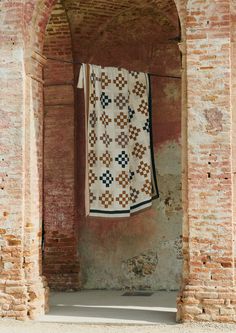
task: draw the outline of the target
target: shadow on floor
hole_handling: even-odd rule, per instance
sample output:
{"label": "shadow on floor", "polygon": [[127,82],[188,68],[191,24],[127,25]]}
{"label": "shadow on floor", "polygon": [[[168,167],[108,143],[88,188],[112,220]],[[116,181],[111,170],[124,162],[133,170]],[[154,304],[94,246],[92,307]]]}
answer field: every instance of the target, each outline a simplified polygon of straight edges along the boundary
{"label": "shadow on floor", "polygon": [[163,323],[171,325],[175,324],[176,312],[176,292],[156,292],[151,296],[136,296],[126,297],[122,296],[123,292],[119,291],[80,291],[82,292],[66,293],[52,293],[50,300],[50,312],[41,318],[40,321],[49,322],[56,322],[87,323],[94,324],[98,323],[129,324],[152,324]]}

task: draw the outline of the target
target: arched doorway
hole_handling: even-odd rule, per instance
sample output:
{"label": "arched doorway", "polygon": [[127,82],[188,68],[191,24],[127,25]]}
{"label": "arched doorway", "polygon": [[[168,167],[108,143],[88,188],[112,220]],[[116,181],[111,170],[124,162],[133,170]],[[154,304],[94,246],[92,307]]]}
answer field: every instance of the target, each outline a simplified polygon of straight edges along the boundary
{"label": "arched doorway", "polygon": [[[187,120],[182,122],[184,131],[183,151],[186,156],[185,184],[188,191],[188,202],[185,200],[184,229],[184,253],[185,259],[183,287],[179,301],[179,314],[183,320],[200,320],[235,321],[235,292],[234,237],[235,239],[233,196],[233,154],[232,139],[233,125],[232,118],[233,104],[232,53],[234,9],[230,1],[211,1],[203,3],[193,0],[176,2],[183,20],[185,4],[187,12],[187,102],[183,109],[188,108],[188,113],[183,113]],[[1,257],[2,298],[5,304],[1,316],[11,316],[22,319],[28,317],[32,318],[41,311],[46,303],[45,296],[46,285],[41,271],[42,209],[42,170],[43,90],[42,69],[46,61],[42,53],[45,31],[54,1],[27,2],[22,6],[3,4],[1,27],[5,42],[1,63],[3,69],[2,84],[3,117],[1,137],[3,155],[0,161],[3,168],[2,188],[3,228],[1,228],[1,241],[3,253]],[[17,20],[12,20],[12,13]],[[184,43],[181,47],[184,53]]]}
{"label": "arched doorway", "polygon": [[[181,61],[178,45],[180,41],[180,26],[175,5],[172,1],[167,5],[160,4],[154,11],[152,6],[135,6],[130,8],[126,3],[126,10],[120,10],[119,13],[102,25],[99,31],[93,30],[93,38],[88,39],[89,29],[94,29],[91,18],[90,25],[81,25],[82,32],[72,23],[79,22],[79,8],[73,13],[74,7],[64,3],[65,13],[61,4],[55,5],[47,29],[49,40],[52,35],[52,49],[46,37],[45,52],[62,60],[64,56],[69,61],[79,59],[80,62],[92,62],[104,65],[121,66],[130,69],[156,73],[163,77],[153,77],[154,95],[154,107],[158,110],[153,120],[159,130],[155,135],[159,175],[159,181],[163,190],[163,200],[159,202],[151,212],[132,218],[132,223],[110,221],[103,224],[94,220],[84,221],[82,192],[79,191],[78,180],[84,178],[82,173],[76,174],[76,164],[69,170],[73,189],[69,195],[70,205],[64,206],[67,213],[69,206],[74,215],[65,221],[63,233],[63,222],[59,227],[58,221],[62,221],[66,215],[59,210],[62,206],[57,200],[60,196],[58,176],[53,170],[57,159],[53,159],[53,153],[57,152],[56,157],[62,161],[68,151],[64,145],[65,151],[50,148],[50,139],[54,141],[56,149],[58,143],[50,136],[54,128],[57,136],[61,130],[53,120],[59,119],[57,115],[51,111],[52,118],[45,116],[44,152],[48,153],[48,165],[44,158],[44,194],[49,201],[51,196],[51,205],[45,206],[47,201],[44,196],[44,207],[45,235],[44,252],[46,256],[46,274],[54,287],[60,289],[60,282],[64,280],[62,270],[67,266],[69,274],[64,274],[65,280],[61,285],[61,289],[74,288],[84,285],[88,288],[96,288],[100,285],[109,288],[120,288],[124,287],[153,289],[158,288],[176,289],[181,279],[182,256],[181,251],[182,247],[181,234],[182,225],[181,182],[181,151],[180,146],[181,124],[181,79]],[[66,109],[60,98],[71,98],[66,102],[74,113],[74,96],[77,111],[80,106],[76,94],[71,89],[62,94],[58,93],[61,88],[65,88],[66,75],[70,72],[69,85],[75,85],[78,74],[78,66],[72,67],[72,64],[59,65],[48,59],[44,72],[44,78],[50,80],[45,85],[44,95],[46,102],[44,109],[53,109],[62,107]],[[116,258],[120,263],[111,263],[114,252],[104,261],[112,264],[105,269],[106,275],[100,275],[105,253],[112,242],[120,252]],[[136,24],[143,12],[143,26],[149,17],[150,26],[139,33]],[[77,152],[70,147],[71,161],[83,162],[83,154]],[[72,35],[72,46],[66,47],[59,50],[59,41],[62,36],[69,41]],[[67,21],[65,30],[59,28],[61,9],[65,20],[70,19],[70,29]],[[70,266],[62,257],[70,246],[70,258],[74,264]],[[112,285],[121,265],[124,269],[124,274]],[[81,139],[78,134],[70,139],[70,145],[74,139],[75,147]],[[178,167],[171,168],[168,164],[170,157],[175,159],[173,164]],[[141,260],[142,270],[137,273],[137,260]],[[114,36],[113,32],[122,26],[124,30]],[[49,194],[57,181],[58,185],[53,195]],[[100,250],[100,256],[94,256],[94,247]],[[124,31],[130,31],[130,35],[123,41]],[[164,266],[168,257],[170,261],[169,270]],[[56,222],[54,228],[50,222],[52,215]],[[78,247],[80,258],[80,273],[77,258]],[[73,234],[78,225],[80,231],[79,235]],[[134,241],[133,248],[129,244],[130,236]],[[56,252],[59,243],[62,256]],[[67,129],[73,130],[75,125],[71,123]],[[47,175],[51,173],[52,178],[47,183]],[[63,236],[58,238],[58,226]],[[129,256],[125,262],[124,256],[128,250]],[[75,124],[84,121],[79,117]],[[157,34],[154,33],[157,24],[159,30]],[[57,22],[52,29],[53,19]],[[82,112],[75,113],[81,118]],[[148,40],[147,35],[151,30],[151,35]],[[71,234],[65,236],[69,228]],[[157,269],[158,263],[161,268],[158,273]],[[162,226],[156,227],[159,220]],[[88,7],[84,13],[90,13]],[[61,136],[61,145],[65,137]],[[141,40],[137,41],[138,33]],[[117,13],[119,8],[113,8]],[[56,90],[56,96],[51,92]],[[108,51],[104,57],[104,50]],[[53,208],[56,200],[58,204]],[[79,203],[79,207],[73,206]],[[153,271],[156,275],[153,279]],[[74,281],[71,275],[76,277]]]}

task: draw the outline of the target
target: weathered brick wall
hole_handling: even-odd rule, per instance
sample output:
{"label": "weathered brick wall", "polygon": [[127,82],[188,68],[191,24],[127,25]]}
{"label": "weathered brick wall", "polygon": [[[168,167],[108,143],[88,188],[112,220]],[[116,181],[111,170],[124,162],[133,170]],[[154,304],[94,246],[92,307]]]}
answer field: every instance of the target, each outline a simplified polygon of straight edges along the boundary
{"label": "weathered brick wall", "polygon": [[[0,308],[0,316],[7,315],[20,318],[26,316],[27,292],[24,279],[23,258],[23,241],[22,237],[23,223],[23,209],[22,190],[24,182],[23,175],[23,147],[22,143],[23,133],[23,94],[24,88],[22,80],[23,78],[23,49],[20,24],[22,17],[18,8],[9,6],[8,1],[3,1],[1,5],[0,18],[1,22],[0,39],[1,52],[0,61],[0,110],[1,114],[0,131],[0,170],[1,176],[0,199]],[[13,19],[11,25],[10,15]]]}
{"label": "weathered brick wall", "polygon": [[187,23],[187,80],[188,134],[188,235],[185,239],[185,257],[188,263],[184,281],[185,287],[180,303],[180,312],[183,320],[206,320],[229,321],[235,320],[234,258],[233,247],[233,240],[232,177],[232,155],[231,136],[232,124],[230,84],[230,1],[210,1],[200,5],[198,1],[190,1],[188,6]]}
{"label": "weathered brick wall", "polygon": [[[236,203],[235,199],[236,191],[236,5],[234,1],[231,1],[231,92],[232,114],[232,156],[233,190],[233,224],[234,246],[234,264],[235,266],[236,252],[236,243],[235,245],[236,229],[235,219],[236,213]],[[235,278],[236,280],[236,275]]]}
{"label": "weathered brick wall", "polygon": [[[20,319],[26,319],[29,315],[32,319],[36,314],[44,312],[45,296],[44,282],[41,276],[40,247],[41,242],[40,227],[41,223],[40,208],[43,199],[37,196],[39,184],[39,175],[42,170],[38,145],[41,139],[41,133],[40,117],[42,117],[42,82],[36,80],[35,72],[40,72],[38,61],[33,58],[29,67],[24,61],[23,16],[24,8],[22,3],[15,3],[14,7],[10,2],[1,2],[1,19],[0,38],[1,54],[0,58],[1,68],[1,133],[0,137],[1,155],[1,196],[0,200],[1,210],[1,246],[0,251],[1,255],[0,286],[0,310],[1,316],[7,316]],[[33,103],[33,93],[35,98]]]}
{"label": "weathered brick wall", "polygon": [[[234,241],[233,222],[233,175],[234,149],[232,131],[234,127],[234,112],[234,93],[234,61],[230,61],[235,47],[230,48],[230,37],[234,43],[234,23],[235,18],[233,2],[229,0],[211,0],[203,2],[196,0],[189,0],[187,11],[186,49],[184,43],[180,44],[184,54],[183,65],[187,64],[187,81],[183,81],[183,110],[183,131],[184,163],[184,206],[185,210],[184,225],[184,256],[185,260],[183,286],[178,304],[179,318],[183,320],[202,320],[235,321]],[[42,72],[43,58],[33,51],[42,51],[45,29],[52,9],[53,1],[39,1],[33,0],[24,5],[20,2],[12,4],[4,0],[1,2],[0,23],[0,41],[1,45],[0,66],[0,107],[2,112],[0,140],[1,152],[1,174],[2,178],[0,196],[1,217],[0,306],[1,315],[17,318],[33,317],[42,311],[45,304],[43,282],[41,275],[41,260],[40,249],[42,213],[42,87]],[[185,38],[184,19],[184,0],[176,0]]]}
{"label": "weathered brick wall", "polygon": [[[77,252],[78,226],[75,217],[75,129],[74,100],[74,81],[73,64],[53,61],[49,59],[44,69],[44,193],[43,200],[44,212],[43,216],[44,226],[44,236],[43,271],[46,277],[50,287],[58,289],[75,289],[79,287],[79,266],[77,256]],[[64,8],[59,2],[54,7],[47,27],[44,46],[44,55],[47,57],[57,58],[68,61],[73,61],[70,29]]]}
{"label": "weathered brick wall", "polygon": [[42,238],[42,186],[43,164],[43,153],[42,149],[43,139],[43,82],[41,79],[44,60],[42,57],[35,54],[32,63],[30,73],[28,73],[29,68],[26,63],[26,68],[27,74],[25,84],[25,96],[24,133],[24,179],[25,183],[24,212],[24,245],[23,264],[25,276],[28,286],[28,315],[33,319],[40,311],[44,312],[44,305],[48,290],[46,286],[46,281],[42,274],[42,250],[41,246]]}

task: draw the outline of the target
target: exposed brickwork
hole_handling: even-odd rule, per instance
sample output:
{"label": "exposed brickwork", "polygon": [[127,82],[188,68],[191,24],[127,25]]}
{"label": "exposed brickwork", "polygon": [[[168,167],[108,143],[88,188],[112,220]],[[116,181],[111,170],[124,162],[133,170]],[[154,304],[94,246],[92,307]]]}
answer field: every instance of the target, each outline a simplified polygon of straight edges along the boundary
{"label": "exposed brickwork", "polygon": [[[77,256],[77,250],[78,228],[75,217],[75,130],[74,126],[75,122],[74,109],[74,80],[73,65],[66,63],[60,63],[48,60],[44,70],[44,184],[44,234],[45,238],[44,249],[44,267],[43,271],[46,277],[50,287],[63,290],[70,289],[77,289],[79,286],[79,266]],[[50,20],[47,26],[44,48],[44,55],[48,57],[64,59],[68,61],[72,61],[72,47],[70,31],[65,11],[62,5],[59,3],[54,6]]]}
{"label": "exposed brickwork", "polygon": [[[236,208],[235,196],[236,192],[236,156],[236,115],[235,111],[236,103],[236,79],[235,81],[236,73],[236,37],[236,5],[232,0],[231,3],[231,100],[233,113],[232,111],[232,162],[233,184],[233,211],[234,221],[233,230],[234,238],[236,235],[236,226],[235,224]],[[234,262],[235,264],[236,252],[236,246],[234,242]],[[236,281],[236,275],[235,277],[235,283]]]}
{"label": "exposed brickwork", "polygon": [[187,77],[188,87],[187,91],[188,123],[188,226],[185,231],[184,240],[185,263],[184,270],[184,288],[179,303],[179,314],[182,320],[202,320],[235,321],[235,313],[234,262],[233,239],[232,180],[231,112],[230,87],[230,1],[217,1],[203,4],[199,10],[199,1],[191,1],[187,16]]}
{"label": "exposed brickwork", "polygon": [[[200,1],[196,0],[176,0],[182,28],[182,43],[184,75],[183,86],[182,134],[183,142],[183,206],[185,211],[183,232],[184,252],[183,285],[178,302],[178,316],[180,320],[202,320],[235,321],[236,312],[235,265],[235,250],[233,244],[235,237],[234,215],[235,211],[233,203],[235,188],[234,170],[235,150],[233,131],[235,126],[234,115],[235,97],[233,92],[235,68],[234,58],[235,48],[235,6],[231,0]],[[1,174],[0,205],[1,210],[0,243],[1,251],[0,270],[0,315],[21,319],[32,318],[44,311],[47,295],[46,283],[42,275],[41,243],[42,197],[43,88],[42,73],[44,58],[35,51],[42,53],[45,39],[45,31],[53,8],[54,0],[31,1],[26,3],[2,0],[1,4],[0,19],[0,41],[2,46],[0,60],[0,107],[2,114],[0,125],[0,166]],[[144,13],[146,17],[150,17],[149,2],[135,1],[130,7],[130,1],[105,2],[97,1],[94,13],[94,2],[71,2],[67,0],[63,2],[67,11],[71,27],[75,58],[80,55],[81,60],[94,61],[93,55],[97,50],[97,60],[102,59],[103,54],[97,46],[97,35],[101,36],[101,47],[107,45],[110,37],[114,35],[120,18],[126,30],[132,17],[135,21],[138,15]],[[159,0],[153,2],[155,17],[158,17],[158,27],[152,21],[148,27],[158,32],[154,43],[162,43],[177,27],[174,1],[166,1]],[[54,69],[57,79],[66,69]],[[139,31],[130,29],[130,38],[136,36]],[[79,53],[79,45],[87,50],[84,54]],[[63,112],[73,112],[72,108],[63,108]],[[72,92],[69,98],[68,105],[74,100]],[[71,236],[73,223],[66,232]],[[90,48],[86,48],[88,35],[90,39]],[[118,45],[121,41],[120,37],[113,40]],[[49,97],[47,106],[55,101]],[[113,45],[113,55],[118,49]],[[68,129],[74,126],[68,121]],[[140,29],[140,33],[145,37],[145,32]],[[72,76],[68,75],[65,79],[71,80]],[[114,65],[118,58],[114,57]],[[70,140],[70,135],[64,141]],[[72,242],[77,242],[73,236]]]}
{"label": "exposed brickwork", "polygon": [[180,303],[178,304],[180,309],[178,316],[181,321],[207,321],[230,322],[235,322],[235,313],[236,307],[235,292],[235,288],[212,287],[188,286],[183,293]]}

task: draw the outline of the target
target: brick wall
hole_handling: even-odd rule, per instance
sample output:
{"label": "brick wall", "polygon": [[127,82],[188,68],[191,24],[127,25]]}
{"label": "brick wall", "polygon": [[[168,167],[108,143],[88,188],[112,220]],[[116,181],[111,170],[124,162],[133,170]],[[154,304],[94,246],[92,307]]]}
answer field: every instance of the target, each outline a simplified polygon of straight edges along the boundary
{"label": "brick wall", "polygon": [[[0,33],[1,55],[0,59],[1,75],[1,126],[0,144],[1,148],[1,205],[1,229],[0,250],[1,254],[0,275],[0,315],[20,319],[33,318],[36,311],[38,315],[44,311],[45,297],[44,281],[41,275],[40,252],[41,237],[40,232],[40,209],[42,198],[37,196],[40,179],[37,168],[40,163],[40,155],[37,146],[41,139],[40,130],[40,121],[42,101],[42,82],[36,80],[35,72],[40,72],[39,62],[32,58],[30,66],[31,75],[29,75],[28,68],[24,58],[23,17],[24,8],[22,3],[13,4],[4,1],[1,5],[1,24]],[[33,106],[32,99],[33,93],[35,98]],[[34,186],[35,191],[31,192]]]}
{"label": "brick wall", "polygon": [[[234,121],[234,96],[233,92],[234,84],[234,47],[230,42],[234,42],[234,22],[235,18],[233,2],[229,0],[199,2],[199,0],[176,0],[182,26],[184,40],[181,46],[184,54],[183,67],[187,66],[187,76],[183,84],[183,123],[184,171],[184,256],[185,260],[183,286],[178,303],[178,315],[181,320],[202,320],[235,321],[234,240],[233,223],[234,209],[232,204],[233,198],[233,177],[234,147],[232,133]],[[39,1],[33,0],[24,5],[20,2],[10,3],[4,0],[1,4],[0,21],[0,39],[1,45],[0,68],[1,72],[0,83],[0,107],[2,112],[0,141],[1,151],[1,183],[0,200],[1,214],[0,309],[1,315],[24,319],[28,316],[32,318],[38,313],[42,312],[45,303],[44,284],[41,273],[41,259],[40,250],[42,211],[42,84],[42,68],[44,59],[34,51],[42,51],[45,31],[54,1]],[[108,7],[106,17],[112,16],[118,3]],[[72,7],[77,11],[77,1],[67,10],[72,23],[73,16]],[[170,2],[155,1],[168,11]],[[185,35],[184,8],[186,1],[188,6],[186,15],[187,27]],[[121,6],[127,6],[127,2],[122,2]],[[74,37],[77,30],[72,30]],[[64,3],[69,6],[69,2]]]}
{"label": "brick wall", "polygon": [[[235,197],[236,189],[236,168],[235,170],[236,162],[236,111],[235,113],[236,107],[236,95],[235,91],[236,87],[236,62],[235,58],[236,54],[236,8],[235,4],[232,0],[231,3],[231,92],[232,114],[232,162],[233,184],[233,220],[233,230],[234,238],[235,240],[236,233],[235,217],[236,211]],[[234,250],[233,248],[234,256],[234,264],[235,266],[236,248],[235,241],[234,242]]]}
{"label": "brick wall", "polygon": [[188,8],[187,21],[187,89],[188,125],[188,235],[186,239],[185,256],[188,262],[187,273],[184,280],[185,288],[180,304],[182,308],[182,320],[204,320],[233,321],[235,317],[234,263],[232,221],[233,223],[232,196],[232,171],[231,134],[232,124],[231,120],[230,81],[230,10],[229,1],[213,1],[199,5],[199,1],[191,1]]}
{"label": "brick wall", "polygon": [[[23,147],[22,143],[23,131],[23,94],[24,88],[22,80],[23,78],[23,58],[22,43],[20,39],[20,32],[19,23],[22,18],[17,16],[18,12],[16,8],[10,8],[7,2],[1,4],[1,10],[0,15],[1,23],[0,42],[1,46],[0,69],[1,73],[0,84],[0,109],[1,115],[0,132],[0,172],[1,176],[0,195],[0,251],[1,255],[0,264],[0,312],[1,316],[6,315],[20,318],[26,316],[27,289],[23,281],[24,274],[23,261],[23,241],[22,237],[23,223],[23,210],[22,189],[24,185],[23,172]],[[10,19],[9,15],[12,15],[13,22],[10,26]]]}
{"label": "brick wall", "polygon": [[[57,62],[48,59],[47,63],[44,69],[44,186],[44,194],[43,199],[44,213],[43,217],[44,225],[44,253],[43,257],[44,261],[44,272],[50,287],[58,289],[76,289],[79,285],[79,266],[77,256],[77,247],[78,229],[75,217],[75,129],[74,100],[74,80],[73,65],[69,63]],[[53,9],[50,20],[47,26],[44,47],[44,56],[49,57],[62,59],[73,62],[70,30],[65,11],[62,5],[58,2]]]}

